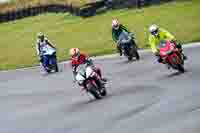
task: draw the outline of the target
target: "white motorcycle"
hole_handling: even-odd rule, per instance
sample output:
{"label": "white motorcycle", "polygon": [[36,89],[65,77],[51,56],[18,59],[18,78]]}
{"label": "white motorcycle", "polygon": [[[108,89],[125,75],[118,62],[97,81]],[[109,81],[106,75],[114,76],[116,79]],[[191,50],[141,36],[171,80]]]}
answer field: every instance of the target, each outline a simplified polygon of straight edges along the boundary
{"label": "white motorcycle", "polygon": [[85,91],[90,93],[91,94],[97,99],[101,99],[102,97],[107,95],[107,93],[106,89],[104,85],[100,80],[100,78],[98,74],[93,70],[92,66],[90,66],[87,64],[81,64],[83,65],[79,65],[76,70],[77,72],[76,76],[76,80],[81,87],[82,85]]}

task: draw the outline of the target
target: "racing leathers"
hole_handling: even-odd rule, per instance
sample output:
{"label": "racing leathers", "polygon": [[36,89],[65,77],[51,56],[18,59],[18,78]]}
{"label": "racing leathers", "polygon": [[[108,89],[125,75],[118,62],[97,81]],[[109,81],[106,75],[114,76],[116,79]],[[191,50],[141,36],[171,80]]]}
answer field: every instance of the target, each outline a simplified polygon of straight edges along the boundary
{"label": "racing leathers", "polygon": [[160,28],[159,31],[158,35],[156,36],[155,36],[151,34],[149,36],[149,43],[151,47],[153,53],[156,55],[158,62],[162,62],[162,59],[159,54],[159,49],[157,47],[162,40],[170,41],[174,43],[175,45],[176,43],[176,46],[180,51],[182,54],[182,47],[180,43],[178,43],[173,35],[164,29]]}
{"label": "racing leathers", "polygon": [[72,57],[71,60],[71,64],[73,75],[73,80],[76,81],[75,77],[77,73],[76,69],[77,69],[78,66],[82,64],[86,64],[92,67],[94,71],[98,74],[98,77],[94,77],[96,78],[95,80],[100,87],[102,85],[101,80],[103,83],[104,79],[102,78],[102,74],[100,68],[96,67],[93,63],[91,58],[89,58],[86,54],[82,53],[79,53],[81,54],[77,57]]}
{"label": "racing leathers", "polygon": [[52,44],[47,38],[42,39],[44,40],[38,39],[37,41],[36,48],[37,54],[40,58],[40,62],[42,63],[43,67],[47,68],[49,63],[49,59],[52,58],[56,58],[56,49]]}

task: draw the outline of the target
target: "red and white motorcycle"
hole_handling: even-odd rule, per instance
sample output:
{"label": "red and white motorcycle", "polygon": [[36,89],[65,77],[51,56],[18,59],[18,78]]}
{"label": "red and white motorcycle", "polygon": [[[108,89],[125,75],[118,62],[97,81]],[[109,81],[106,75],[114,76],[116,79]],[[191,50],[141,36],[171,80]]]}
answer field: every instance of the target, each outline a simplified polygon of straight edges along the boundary
{"label": "red and white motorcycle", "polygon": [[88,92],[92,95],[97,99],[101,99],[102,97],[107,95],[107,92],[105,86],[101,81],[100,77],[99,76],[93,68],[94,67],[87,65],[89,64],[82,64],[78,66],[76,70],[77,72],[76,76],[76,80],[81,87],[82,85],[83,90],[85,90],[88,94]]}

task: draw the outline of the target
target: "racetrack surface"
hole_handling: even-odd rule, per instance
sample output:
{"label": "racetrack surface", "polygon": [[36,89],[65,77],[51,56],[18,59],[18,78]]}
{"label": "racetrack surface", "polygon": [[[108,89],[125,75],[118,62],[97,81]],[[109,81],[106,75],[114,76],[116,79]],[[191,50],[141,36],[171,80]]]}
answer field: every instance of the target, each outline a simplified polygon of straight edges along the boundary
{"label": "racetrack surface", "polygon": [[104,73],[109,80],[107,86],[109,95],[103,99],[98,101],[92,100],[84,93],[80,94],[80,88],[72,82],[72,74],[68,63],[60,65],[63,71],[55,74],[45,75],[41,74],[41,70],[37,68],[4,72],[0,72],[0,133],[200,133],[200,127],[200,64],[199,60],[200,54],[200,47],[185,48],[185,52],[189,57],[185,65],[187,72],[183,74],[179,74],[173,70],[169,70],[163,65],[155,63],[155,58],[148,52],[142,53],[142,60],[128,63],[126,58],[115,57],[111,58],[95,60],[95,63],[102,68]]}

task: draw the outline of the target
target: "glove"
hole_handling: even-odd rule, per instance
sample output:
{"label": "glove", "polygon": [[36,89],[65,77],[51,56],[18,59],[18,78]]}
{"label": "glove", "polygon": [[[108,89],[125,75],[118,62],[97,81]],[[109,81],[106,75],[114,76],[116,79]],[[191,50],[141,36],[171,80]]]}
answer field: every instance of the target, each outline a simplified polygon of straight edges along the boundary
{"label": "glove", "polygon": [[133,33],[129,33],[129,37],[130,36],[134,39],[135,38]]}
{"label": "glove", "polygon": [[88,65],[93,65],[93,62],[91,58],[87,58],[86,63]]}
{"label": "glove", "polygon": [[156,56],[160,56],[159,52],[158,51],[153,54]]}
{"label": "glove", "polygon": [[158,54],[156,56],[158,62],[161,63],[163,61],[162,57]]}
{"label": "glove", "polygon": [[175,40],[174,40],[169,41],[175,44],[177,44],[179,43]]}

